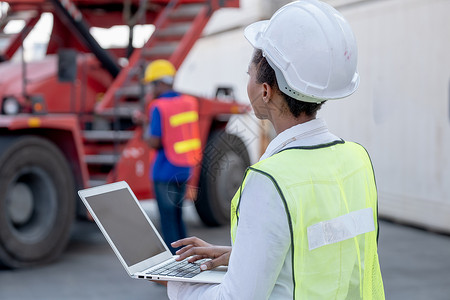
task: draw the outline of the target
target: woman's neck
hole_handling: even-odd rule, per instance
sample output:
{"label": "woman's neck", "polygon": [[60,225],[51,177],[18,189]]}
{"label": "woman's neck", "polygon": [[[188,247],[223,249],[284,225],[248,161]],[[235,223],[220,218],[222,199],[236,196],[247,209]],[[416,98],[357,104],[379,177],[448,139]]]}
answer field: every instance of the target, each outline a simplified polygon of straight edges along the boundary
{"label": "woman's neck", "polygon": [[316,118],[316,116],[308,116],[303,113],[298,117],[296,119],[294,116],[286,117],[286,115],[279,115],[274,117],[271,121],[273,125],[277,135],[286,130],[287,129],[299,124],[305,123],[312,120]]}

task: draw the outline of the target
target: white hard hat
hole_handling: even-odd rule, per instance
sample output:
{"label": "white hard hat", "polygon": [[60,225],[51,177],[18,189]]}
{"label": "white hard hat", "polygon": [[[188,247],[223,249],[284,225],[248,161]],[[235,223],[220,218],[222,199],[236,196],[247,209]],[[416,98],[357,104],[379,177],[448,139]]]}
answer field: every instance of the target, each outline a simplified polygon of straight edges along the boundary
{"label": "white hard hat", "polygon": [[359,76],[356,69],[357,63],[357,47],[355,38],[350,26],[341,14],[328,4],[315,0],[303,0],[290,3],[279,9],[270,20],[260,21],[249,25],[245,30],[244,34],[253,47],[262,50],[263,54],[276,72],[277,82],[281,91],[295,99],[307,102],[321,102],[326,100],[343,98],[350,95],[356,90],[359,83]]}

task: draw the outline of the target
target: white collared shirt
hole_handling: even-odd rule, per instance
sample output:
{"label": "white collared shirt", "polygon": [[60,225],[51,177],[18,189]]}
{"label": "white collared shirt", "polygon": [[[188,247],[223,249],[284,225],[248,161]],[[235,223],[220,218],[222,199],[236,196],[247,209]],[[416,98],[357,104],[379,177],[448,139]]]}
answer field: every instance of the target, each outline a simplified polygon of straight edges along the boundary
{"label": "white collared shirt", "polygon": [[[194,284],[175,282],[168,282],[168,295],[170,299],[202,299],[206,300],[219,299],[292,299],[293,293],[293,284],[291,259],[290,234],[284,205],[273,183],[265,176],[256,172],[250,172],[241,197],[239,224],[237,228],[235,241],[230,259],[227,273],[221,284]],[[271,141],[260,160],[267,158],[283,149],[295,147],[320,145],[330,143],[340,139],[329,132],[325,122],[320,119],[315,119],[308,122],[294,126],[282,132]]]}

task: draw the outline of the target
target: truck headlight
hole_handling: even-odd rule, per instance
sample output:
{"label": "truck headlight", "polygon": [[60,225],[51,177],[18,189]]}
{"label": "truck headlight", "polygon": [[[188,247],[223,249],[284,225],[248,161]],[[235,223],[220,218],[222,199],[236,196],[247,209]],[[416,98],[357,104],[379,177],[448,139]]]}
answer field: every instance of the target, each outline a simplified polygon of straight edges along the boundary
{"label": "truck headlight", "polygon": [[3,99],[2,108],[2,113],[8,115],[15,115],[19,113],[20,109],[20,105],[16,98],[10,97]]}

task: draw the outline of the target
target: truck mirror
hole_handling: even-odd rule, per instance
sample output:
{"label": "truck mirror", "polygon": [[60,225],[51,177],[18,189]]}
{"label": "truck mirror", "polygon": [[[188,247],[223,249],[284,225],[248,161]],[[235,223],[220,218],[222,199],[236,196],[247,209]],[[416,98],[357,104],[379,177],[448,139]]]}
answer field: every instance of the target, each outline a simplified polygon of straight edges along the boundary
{"label": "truck mirror", "polygon": [[74,82],[76,78],[77,72],[77,65],[76,60],[77,52],[73,49],[60,49],[58,52],[58,80],[61,82]]}

